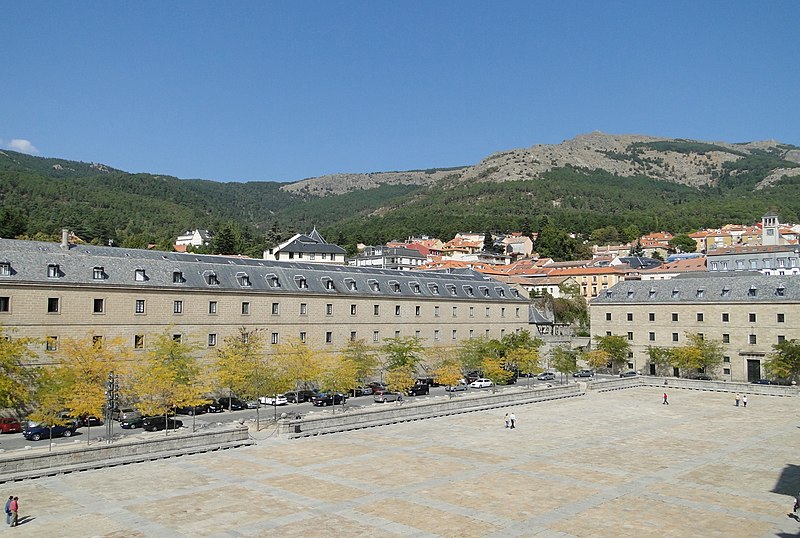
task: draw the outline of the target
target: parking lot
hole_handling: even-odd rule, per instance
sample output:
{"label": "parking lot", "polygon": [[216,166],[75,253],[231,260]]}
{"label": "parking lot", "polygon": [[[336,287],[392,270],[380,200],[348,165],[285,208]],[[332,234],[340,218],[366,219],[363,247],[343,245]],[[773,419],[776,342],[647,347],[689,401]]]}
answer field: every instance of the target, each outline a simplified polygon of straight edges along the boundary
{"label": "parking lot", "polygon": [[[12,531],[23,536],[341,536],[345,535],[418,536],[796,536],[799,522],[789,517],[791,495],[800,491],[800,470],[796,459],[800,438],[796,398],[751,396],[747,409],[734,407],[733,394],[682,390],[670,392],[670,405],[662,405],[660,389],[642,387],[541,403],[466,414],[291,441],[275,437],[269,429],[258,432],[259,446],[7,484],[2,494],[20,496],[22,525]],[[510,410],[516,414],[518,427],[513,430],[503,428],[503,415]]]}

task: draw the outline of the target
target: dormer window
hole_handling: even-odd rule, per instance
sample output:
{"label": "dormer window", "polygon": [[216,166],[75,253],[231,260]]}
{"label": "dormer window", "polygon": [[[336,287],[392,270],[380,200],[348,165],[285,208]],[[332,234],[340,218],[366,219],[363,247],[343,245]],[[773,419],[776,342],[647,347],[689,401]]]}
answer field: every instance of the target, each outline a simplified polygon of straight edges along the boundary
{"label": "dormer window", "polygon": [[757,290],[756,286],[752,285],[748,290],[748,294],[747,292],[748,297],[753,297],[757,296]]}
{"label": "dormer window", "polygon": [[173,271],[173,283],[180,284],[185,283],[186,281],[181,271]]}
{"label": "dormer window", "polygon": [[0,276],[11,276],[11,264],[8,262],[0,262]]}
{"label": "dormer window", "polygon": [[346,278],[344,280],[347,290],[352,291],[357,291],[357,285],[355,280],[351,278]]}
{"label": "dormer window", "polygon": [[781,297],[785,295],[785,289],[783,285],[780,285],[780,286],[776,288],[775,293],[776,296],[781,296]]}
{"label": "dormer window", "polygon": [[325,290],[335,290],[333,279],[329,277],[323,277],[322,276],[321,281]]}
{"label": "dormer window", "polygon": [[512,289],[512,293],[515,298],[519,298],[520,296],[520,294],[518,290],[516,289]]}
{"label": "dormer window", "polygon": [[144,269],[136,269],[135,272],[135,281],[139,282],[143,282],[147,280],[147,278],[146,273]]}
{"label": "dormer window", "polygon": [[59,278],[64,275],[63,274],[60,269],[60,266],[57,264],[48,264],[48,269],[47,276],[50,278]]}
{"label": "dormer window", "polygon": [[279,279],[277,275],[273,273],[266,275],[266,278],[269,286],[273,288],[278,288],[280,287],[280,283]]}
{"label": "dormer window", "polygon": [[307,281],[305,277],[301,275],[298,275],[294,277],[296,284],[299,289],[307,289],[308,287]]}
{"label": "dormer window", "polygon": [[721,294],[723,297],[727,297],[730,296],[730,289],[727,287],[723,287]]}
{"label": "dormer window", "polygon": [[420,287],[419,283],[415,282],[411,282],[410,285],[411,289],[413,293],[418,294],[420,293]]}
{"label": "dormer window", "polygon": [[468,296],[474,296],[474,290],[472,286],[463,286],[463,288],[465,292]]}
{"label": "dormer window", "polygon": [[391,291],[398,293],[401,291],[399,282],[395,281],[390,281],[389,283]]}
{"label": "dormer window", "polygon": [[505,297],[505,290],[502,288],[495,288],[495,290],[499,297]]}
{"label": "dormer window", "polygon": [[372,292],[380,292],[380,285],[378,281],[371,278],[368,282],[370,288]]}
{"label": "dormer window", "polygon": [[239,272],[236,276],[238,284],[242,287],[249,287],[251,286],[251,282],[248,274],[243,272]]}
{"label": "dormer window", "polygon": [[217,276],[215,272],[214,272],[209,271],[204,273],[204,278],[207,284],[210,285],[219,285],[219,281]]}
{"label": "dormer window", "polygon": [[649,298],[652,298],[656,296],[657,290],[654,288],[650,288],[649,293]]}
{"label": "dormer window", "polygon": [[627,289],[627,296],[628,298],[632,298],[634,295],[634,291],[629,289],[628,291]]}
{"label": "dormer window", "polygon": [[104,271],[104,268],[100,266],[97,266],[93,267],[93,279],[96,280],[102,280],[106,278],[106,275]]}
{"label": "dormer window", "polygon": [[608,290],[605,293],[605,297],[610,299],[612,296],[612,291]]}
{"label": "dormer window", "polygon": [[703,298],[704,294],[704,289],[701,288],[696,290],[696,297],[699,298]]}
{"label": "dormer window", "polygon": [[456,296],[457,294],[457,290],[455,285],[447,285],[448,290],[451,296]]}
{"label": "dormer window", "polygon": [[490,292],[489,291],[488,287],[485,287],[481,286],[480,289],[484,297],[489,297]]}
{"label": "dormer window", "polygon": [[434,294],[438,295],[439,293],[439,288],[438,284],[433,283],[429,283],[428,286],[431,292]]}
{"label": "dormer window", "polygon": [[672,297],[674,298],[678,298],[680,295],[680,290],[676,288],[675,287],[672,291]]}

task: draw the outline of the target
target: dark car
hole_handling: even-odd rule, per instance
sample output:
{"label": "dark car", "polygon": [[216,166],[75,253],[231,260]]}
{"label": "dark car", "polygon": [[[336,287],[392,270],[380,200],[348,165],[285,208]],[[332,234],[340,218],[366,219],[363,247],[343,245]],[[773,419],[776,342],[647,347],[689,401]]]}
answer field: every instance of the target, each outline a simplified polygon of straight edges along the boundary
{"label": "dark car", "polygon": [[692,374],[686,377],[689,379],[698,380],[712,380],[712,378],[710,375],[702,373],[695,373],[697,374]]}
{"label": "dark car", "polygon": [[126,429],[134,429],[143,427],[144,418],[140,416],[131,416],[133,417],[119,420],[121,428]]}
{"label": "dark car", "polygon": [[297,391],[292,391],[285,393],[285,396],[290,403],[300,403],[308,401],[311,401],[312,397],[317,393],[312,390],[299,390]]}
{"label": "dark car", "polygon": [[205,412],[210,413],[219,413],[225,410],[217,401],[211,400],[211,401],[203,405]]}
{"label": "dark car", "polygon": [[555,380],[556,375],[552,372],[542,372],[536,376],[536,379],[545,381],[550,380]]}
{"label": "dark car", "polygon": [[620,378],[631,377],[635,377],[639,374],[634,370],[627,370],[629,371],[622,372],[618,373]]}
{"label": "dark car", "polygon": [[208,404],[202,404],[195,406],[184,406],[176,408],[176,414],[188,415],[190,416],[203,414],[209,412],[208,408]]}
{"label": "dark car", "polygon": [[420,384],[425,384],[431,387],[437,387],[441,385],[436,381],[436,379],[432,377],[424,377],[426,378],[421,378],[417,379],[417,383]]}
{"label": "dark car", "polygon": [[372,388],[374,395],[374,393],[387,390],[388,388],[386,384],[381,382],[373,382],[368,385],[368,386]]}
{"label": "dark car", "polygon": [[16,433],[22,431],[22,427],[19,421],[15,419],[6,417],[0,417],[0,433]]}
{"label": "dark car", "polygon": [[574,373],[572,377],[585,378],[589,378],[593,377],[593,373],[591,370],[585,369]]}
{"label": "dark car", "polygon": [[347,397],[340,393],[317,393],[312,397],[311,401],[314,406],[322,406],[337,405],[346,402]]}
{"label": "dark car", "polygon": [[425,384],[416,384],[406,390],[407,396],[414,396],[425,395],[429,394],[430,390],[429,385]]}
{"label": "dark car", "polygon": [[246,404],[237,398],[233,397],[226,397],[222,398],[219,398],[218,402],[221,407],[225,410],[229,410],[233,411],[242,410],[247,408]]}
{"label": "dark car", "polygon": [[98,426],[103,425],[103,420],[95,416],[84,416],[82,417],[78,417],[76,420],[78,427],[87,427]]}
{"label": "dark car", "polygon": [[175,419],[162,416],[158,416],[154,417],[147,417],[142,420],[142,428],[146,431],[159,431],[167,428],[172,429],[176,429],[182,427],[183,425],[182,421]]}
{"label": "dark car", "polygon": [[760,379],[750,382],[753,384],[771,385],[774,384],[771,380],[767,379]]}
{"label": "dark car", "polygon": [[51,427],[42,423],[30,422],[28,424],[22,432],[25,439],[35,441],[42,439],[46,439],[51,437],[71,437],[75,432],[76,426],[74,422],[71,422],[66,425],[55,425]]}

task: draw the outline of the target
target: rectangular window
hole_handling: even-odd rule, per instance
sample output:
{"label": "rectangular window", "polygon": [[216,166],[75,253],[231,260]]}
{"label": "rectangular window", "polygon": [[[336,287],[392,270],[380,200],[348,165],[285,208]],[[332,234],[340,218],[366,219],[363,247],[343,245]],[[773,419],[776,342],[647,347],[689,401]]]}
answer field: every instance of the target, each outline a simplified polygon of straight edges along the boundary
{"label": "rectangular window", "polygon": [[47,276],[50,278],[57,278],[61,277],[61,273],[59,265],[55,264],[49,264],[48,267],[48,271]]}
{"label": "rectangular window", "polygon": [[438,330],[434,330],[434,341],[439,341],[440,337],[440,331]]}
{"label": "rectangular window", "polygon": [[396,316],[400,316],[401,314],[401,307],[400,305],[396,305],[395,308],[395,314]]}
{"label": "rectangular window", "polygon": [[730,363],[730,357],[728,356],[723,356],[723,363]]}
{"label": "rectangular window", "polygon": [[452,308],[452,317],[457,317],[457,308],[458,307],[454,306]]}
{"label": "rectangular window", "polygon": [[48,336],[46,339],[46,351],[48,351],[53,352],[58,350],[58,336]]}
{"label": "rectangular window", "polygon": [[702,313],[698,313],[697,312],[696,317],[697,322],[703,322],[704,320],[704,314]]}
{"label": "rectangular window", "polygon": [[419,317],[421,314],[421,307],[420,305],[416,305],[415,308],[415,316]]}
{"label": "rectangular window", "polygon": [[94,267],[93,270],[93,279],[98,280],[100,280],[104,279],[105,274],[104,273],[104,268],[102,267]]}
{"label": "rectangular window", "polygon": [[434,316],[436,317],[440,317],[440,307],[437,305],[438,306],[434,306]]}
{"label": "rectangular window", "polygon": [[0,298],[0,313],[6,313],[10,312],[10,297],[4,296]]}
{"label": "rectangular window", "polygon": [[457,331],[458,330],[454,329],[452,331],[452,340],[457,340]]}
{"label": "rectangular window", "polygon": [[248,302],[242,302],[241,305],[241,314],[244,315],[249,315],[250,313],[250,303]]}
{"label": "rectangular window", "polygon": [[730,368],[723,368],[723,374],[726,375],[730,375],[731,371]]}
{"label": "rectangular window", "polygon": [[301,343],[306,343],[307,337],[307,333],[304,331],[303,331],[299,333],[299,336]]}
{"label": "rectangular window", "polygon": [[784,343],[785,341],[785,336],[783,335],[778,335],[777,338],[777,343]]}
{"label": "rectangular window", "polygon": [[134,349],[143,349],[144,347],[144,335],[138,334],[134,336]]}
{"label": "rectangular window", "polygon": [[469,308],[469,317],[472,318],[474,317],[474,308],[475,307],[471,306]]}
{"label": "rectangular window", "polygon": [[185,283],[185,280],[183,276],[183,273],[179,271],[174,271],[173,274],[173,283],[179,283],[177,284]]}
{"label": "rectangular window", "polygon": [[785,321],[785,315],[782,313],[778,313],[777,316],[777,323],[784,323]]}
{"label": "rectangular window", "polygon": [[648,339],[649,337],[649,341],[655,341],[656,337],[656,333],[654,332],[649,332]]}
{"label": "rectangular window", "polygon": [[302,316],[306,316],[307,314],[307,303],[300,303],[299,308],[299,314]]}
{"label": "rectangular window", "polygon": [[679,334],[677,333],[672,333],[672,341],[674,342],[678,342]]}
{"label": "rectangular window", "polygon": [[135,281],[140,282],[146,281],[147,280],[145,270],[143,269],[136,269],[135,272]]}
{"label": "rectangular window", "polygon": [[678,317],[678,313],[672,313],[672,321],[674,322],[678,322],[679,318]]}
{"label": "rectangular window", "polygon": [[96,335],[92,337],[92,339],[93,347],[98,348],[102,347],[103,340],[103,336],[97,335]]}
{"label": "rectangular window", "polygon": [[178,333],[174,334],[173,333],[172,337],[174,341],[179,343],[182,342],[182,335]]}
{"label": "rectangular window", "polygon": [[271,344],[278,344],[279,340],[279,333],[276,332],[272,332],[271,335]]}
{"label": "rectangular window", "polygon": [[633,320],[633,313],[627,313],[627,320],[628,322],[632,322]]}
{"label": "rectangular window", "polygon": [[93,313],[97,314],[99,313],[103,313],[104,311],[104,299],[100,299],[96,298],[94,299],[93,300]]}
{"label": "rectangular window", "polygon": [[415,338],[418,339],[421,337],[421,331],[419,330],[415,330]]}
{"label": "rectangular window", "polygon": [[627,331],[627,339],[630,341],[634,339],[634,333],[629,331],[628,333]]}
{"label": "rectangular window", "polygon": [[145,300],[140,299],[135,301],[135,313],[138,314],[144,314],[145,312]]}
{"label": "rectangular window", "polygon": [[378,316],[380,315],[380,305],[376,304],[373,307],[373,315]]}
{"label": "rectangular window", "polygon": [[214,315],[217,313],[217,301],[210,301],[209,304],[209,314]]}
{"label": "rectangular window", "polygon": [[0,276],[11,276],[11,264],[7,262],[0,262]]}
{"label": "rectangular window", "polygon": [[729,342],[730,344],[730,334],[728,333],[723,333],[722,336],[722,343],[728,344]]}
{"label": "rectangular window", "polygon": [[333,342],[333,338],[332,333],[331,331],[327,331],[325,334],[325,342],[326,344],[330,344]]}
{"label": "rectangular window", "polygon": [[326,315],[329,316],[333,315],[333,305],[332,303],[328,303],[327,305],[326,303]]}
{"label": "rectangular window", "polygon": [[217,335],[214,333],[209,333],[208,336],[208,347],[212,347],[216,346],[217,340]]}
{"label": "rectangular window", "polygon": [[469,334],[468,338],[470,339],[473,339],[474,337],[474,330],[472,329],[469,330]]}
{"label": "rectangular window", "polygon": [[655,322],[655,313],[652,312],[648,314],[649,323],[650,322]]}
{"label": "rectangular window", "polygon": [[271,310],[271,314],[274,315],[278,315],[279,313],[279,303],[272,303]]}
{"label": "rectangular window", "polygon": [[485,307],[485,317],[490,317],[490,307]]}
{"label": "rectangular window", "polygon": [[48,298],[47,303],[47,312],[50,313],[58,313],[59,311],[59,298]]}
{"label": "rectangular window", "polygon": [[515,317],[518,318],[520,317],[520,309],[521,308],[517,307],[515,309]]}
{"label": "rectangular window", "polygon": [[400,337],[400,331],[395,329],[394,338],[399,339]]}
{"label": "rectangular window", "polygon": [[758,344],[757,343],[757,336],[754,334],[750,334],[749,337],[749,344],[754,345]]}
{"label": "rectangular window", "polygon": [[505,307],[501,307],[501,318],[504,318],[505,316]]}
{"label": "rectangular window", "polygon": [[749,313],[749,322],[751,323],[755,323],[756,321],[756,314],[754,313]]}
{"label": "rectangular window", "polygon": [[605,317],[606,321],[612,321],[612,313],[610,312],[606,312]]}
{"label": "rectangular window", "polygon": [[722,313],[722,322],[726,323],[729,322],[729,313]]}
{"label": "rectangular window", "polygon": [[173,313],[176,314],[182,314],[183,308],[183,301],[179,300],[175,300],[173,303]]}
{"label": "rectangular window", "polygon": [[356,341],[357,337],[357,335],[356,331],[351,331],[350,334],[350,341],[352,342]]}
{"label": "rectangular window", "polygon": [[351,316],[355,316],[357,313],[357,305],[355,304],[351,304],[350,307],[350,312]]}
{"label": "rectangular window", "polygon": [[379,331],[373,331],[373,342],[379,342],[380,340]]}

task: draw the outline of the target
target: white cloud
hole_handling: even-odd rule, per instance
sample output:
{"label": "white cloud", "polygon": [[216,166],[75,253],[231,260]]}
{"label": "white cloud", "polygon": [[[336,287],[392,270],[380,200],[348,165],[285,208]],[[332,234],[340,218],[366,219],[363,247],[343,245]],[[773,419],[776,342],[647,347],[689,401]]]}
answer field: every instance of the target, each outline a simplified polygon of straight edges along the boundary
{"label": "white cloud", "polygon": [[8,149],[28,154],[38,154],[39,150],[28,140],[24,139],[12,139],[6,145],[7,149]]}

